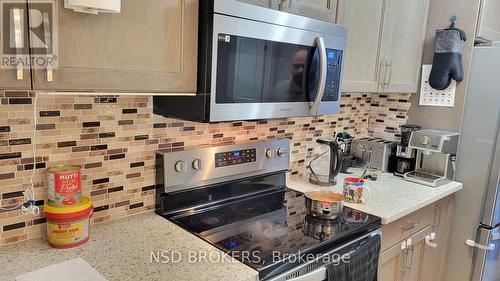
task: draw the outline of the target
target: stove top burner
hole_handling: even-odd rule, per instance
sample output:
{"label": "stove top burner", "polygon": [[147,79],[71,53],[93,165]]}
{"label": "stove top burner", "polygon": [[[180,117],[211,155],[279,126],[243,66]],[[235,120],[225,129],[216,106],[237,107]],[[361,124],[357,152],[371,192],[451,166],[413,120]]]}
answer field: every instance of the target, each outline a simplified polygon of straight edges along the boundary
{"label": "stove top burner", "polygon": [[202,214],[198,216],[193,216],[190,221],[192,225],[201,225],[204,227],[210,227],[214,228],[217,227],[231,223],[231,219],[227,216],[223,214],[219,213],[209,213],[205,214]]}
{"label": "stove top burner", "polygon": [[272,239],[274,239],[282,237],[288,232],[288,227],[281,225],[274,224],[264,228],[264,229],[263,233],[265,237]]}
{"label": "stove top burner", "polygon": [[269,207],[266,205],[262,203],[254,202],[243,202],[243,203],[233,206],[234,211],[238,213],[239,214],[247,216],[254,216],[262,214],[269,212]]}

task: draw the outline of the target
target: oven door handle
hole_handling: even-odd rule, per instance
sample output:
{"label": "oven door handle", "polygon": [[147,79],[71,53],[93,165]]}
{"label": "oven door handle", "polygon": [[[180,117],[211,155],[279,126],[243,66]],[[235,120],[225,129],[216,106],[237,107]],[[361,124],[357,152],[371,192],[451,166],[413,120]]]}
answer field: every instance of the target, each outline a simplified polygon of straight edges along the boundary
{"label": "oven door handle", "polygon": [[310,114],[316,116],[318,115],[318,111],[324,92],[326,84],[327,68],[327,60],[326,49],[323,37],[315,37],[315,43],[319,50],[319,64],[320,70],[319,75],[319,82],[314,102],[310,105]]}
{"label": "oven door handle", "polygon": [[286,280],[288,281],[322,281],[327,279],[327,272],[325,267],[322,267],[318,269],[314,271],[313,271],[301,276],[294,278]]}

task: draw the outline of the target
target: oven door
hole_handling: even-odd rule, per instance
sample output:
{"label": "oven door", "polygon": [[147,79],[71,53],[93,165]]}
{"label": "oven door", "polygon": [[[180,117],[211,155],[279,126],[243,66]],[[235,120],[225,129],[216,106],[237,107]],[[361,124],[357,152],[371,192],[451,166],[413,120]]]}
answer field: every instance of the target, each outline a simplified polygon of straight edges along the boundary
{"label": "oven door", "polygon": [[[210,121],[244,120],[330,114],[339,112],[339,92],[342,73],[342,63],[345,38],[338,35],[327,34],[227,16],[214,13],[213,27],[210,114]],[[304,19],[306,25],[308,19]]]}
{"label": "oven door", "polygon": [[[359,263],[359,258],[366,260],[363,265],[358,270],[362,272],[366,270],[375,270],[374,278],[373,281],[377,281],[377,277],[378,259],[382,234],[380,228],[351,241],[337,248],[330,251],[326,251],[324,255],[320,256],[317,260],[312,260],[286,272],[266,280],[271,281],[324,281],[329,279],[325,262],[338,259],[338,256],[345,256],[345,249],[349,249],[348,252],[349,262],[353,259],[358,259],[355,262]],[[375,255],[377,256],[368,259],[361,257],[364,255],[368,255],[370,251],[370,255]],[[356,273],[352,273],[350,274],[359,275]],[[329,256],[332,258],[324,258]],[[363,276],[362,273],[358,276]],[[357,280],[350,280],[353,281],[359,281]],[[371,245],[368,247],[364,246]]]}

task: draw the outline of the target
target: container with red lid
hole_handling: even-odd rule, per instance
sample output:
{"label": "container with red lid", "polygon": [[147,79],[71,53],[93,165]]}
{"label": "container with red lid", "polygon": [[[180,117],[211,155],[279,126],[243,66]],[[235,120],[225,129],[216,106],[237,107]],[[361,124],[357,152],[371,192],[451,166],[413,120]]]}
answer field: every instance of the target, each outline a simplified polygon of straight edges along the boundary
{"label": "container with red lid", "polygon": [[89,236],[90,218],[93,212],[93,206],[91,200],[87,197],[83,196],[81,202],[76,205],[62,207],[45,204],[43,213],[47,220],[47,226],[48,242],[51,247],[58,248],[69,248],[76,247],[85,243],[89,240]]}

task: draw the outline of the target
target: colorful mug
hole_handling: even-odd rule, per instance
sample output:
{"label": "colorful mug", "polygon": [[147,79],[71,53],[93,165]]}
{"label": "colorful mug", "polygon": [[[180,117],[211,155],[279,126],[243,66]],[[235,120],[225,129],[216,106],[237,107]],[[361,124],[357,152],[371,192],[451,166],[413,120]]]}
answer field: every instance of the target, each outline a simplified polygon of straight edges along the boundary
{"label": "colorful mug", "polygon": [[370,197],[370,192],[369,188],[365,185],[365,181],[355,177],[349,177],[344,179],[343,192],[344,201],[351,203],[364,203],[368,201]]}

